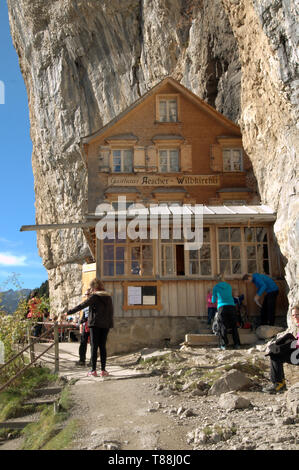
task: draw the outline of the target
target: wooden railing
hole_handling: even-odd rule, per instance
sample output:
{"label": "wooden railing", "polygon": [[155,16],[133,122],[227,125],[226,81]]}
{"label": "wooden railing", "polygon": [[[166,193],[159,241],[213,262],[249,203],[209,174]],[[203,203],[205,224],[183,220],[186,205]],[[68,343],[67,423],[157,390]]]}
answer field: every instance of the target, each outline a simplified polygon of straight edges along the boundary
{"label": "wooden railing", "polygon": [[[27,338],[28,336],[28,345],[16,354],[5,363],[0,366],[0,373],[10,364],[15,361],[18,357],[22,356],[29,349],[30,363],[28,364],[20,370],[11,378],[4,384],[0,388],[0,393],[4,390],[13,382],[50,350],[54,347],[54,373],[59,373],[59,326],[58,322],[53,323],[37,323],[34,325],[41,324],[45,326],[49,325],[52,327],[48,329],[42,334],[38,337],[32,337],[30,329],[28,326]],[[34,347],[36,343],[40,342],[45,339],[51,343],[43,352],[36,356]],[[50,339],[46,337],[51,333],[53,333],[53,338]]]}

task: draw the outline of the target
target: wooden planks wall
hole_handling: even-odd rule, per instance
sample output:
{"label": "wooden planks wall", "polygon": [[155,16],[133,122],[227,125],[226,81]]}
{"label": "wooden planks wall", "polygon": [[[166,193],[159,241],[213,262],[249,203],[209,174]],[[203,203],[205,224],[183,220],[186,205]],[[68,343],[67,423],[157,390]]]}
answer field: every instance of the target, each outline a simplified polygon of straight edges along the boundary
{"label": "wooden planks wall", "polygon": [[[105,282],[105,286],[106,290],[112,293],[115,315],[119,317],[136,317],[169,316],[173,317],[194,316],[204,317],[207,316],[206,297],[208,289],[213,289],[217,282],[213,280],[186,280],[172,281],[164,280],[161,285],[161,295],[162,311],[151,309],[146,310],[140,309],[123,311],[123,285],[121,281],[109,282]],[[245,294],[245,302],[249,315],[259,315],[260,311],[253,299],[256,292],[255,286],[251,283],[246,283],[240,280],[229,281],[234,292],[234,288],[240,294]],[[280,291],[277,303],[276,314],[282,316],[287,314],[288,304],[286,293],[287,289],[286,281],[276,281]],[[88,286],[88,282],[93,278],[95,273],[83,273],[83,293]]]}

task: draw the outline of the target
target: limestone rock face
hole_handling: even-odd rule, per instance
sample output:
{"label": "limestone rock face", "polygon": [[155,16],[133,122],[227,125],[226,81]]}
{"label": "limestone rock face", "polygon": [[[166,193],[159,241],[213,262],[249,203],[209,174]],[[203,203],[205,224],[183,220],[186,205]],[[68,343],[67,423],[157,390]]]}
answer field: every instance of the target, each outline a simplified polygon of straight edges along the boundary
{"label": "limestone rock face", "polygon": [[[296,108],[295,83],[297,59],[295,55],[295,0],[275,1],[231,0],[50,0],[8,0],[11,31],[28,93],[33,149],[32,161],[35,183],[37,224],[81,221],[86,210],[86,170],[81,157],[79,145],[80,138],[95,131],[123,110],[166,76],[171,75],[225,115],[242,126],[245,148],[252,161],[263,201],[278,211],[278,217],[275,229],[280,247],[288,262],[286,269],[291,301],[297,300],[296,280],[298,276],[298,200],[295,195],[295,118]],[[89,251],[80,230],[38,232],[38,247],[49,276],[52,307],[57,313],[75,304],[81,297],[81,265]]]}
{"label": "limestone rock face", "polygon": [[289,288],[289,303],[298,303],[299,297],[298,283],[299,275],[298,263],[299,243],[299,214],[298,177],[296,171],[298,164],[298,130],[296,126],[298,118],[298,48],[296,47],[298,34],[298,12],[295,0],[223,0],[238,46],[242,72],[241,97],[242,107],[240,125],[242,130],[244,146],[252,162],[262,201],[277,211],[277,219],[274,229],[280,249],[287,263],[285,268],[286,278]]}

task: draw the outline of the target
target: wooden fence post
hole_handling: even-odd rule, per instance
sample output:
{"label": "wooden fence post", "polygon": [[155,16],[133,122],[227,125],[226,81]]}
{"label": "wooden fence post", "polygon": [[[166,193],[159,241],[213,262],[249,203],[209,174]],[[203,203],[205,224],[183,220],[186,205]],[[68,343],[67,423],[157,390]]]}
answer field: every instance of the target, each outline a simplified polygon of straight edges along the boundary
{"label": "wooden fence post", "polygon": [[58,326],[58,322],[55,322],[54,327],[54,343],[55,343],[54,347],[55,351],[55,373],[58,373],[59,371],[59,335]]}
{"label": "wooden fence post", "polygon": [[31,327],[30,325],[27,329],[28,341],[30,348],[29,347],[30,359],[30,363],[34,361],[35,358],[34,343],[31,336],[32,334]]}

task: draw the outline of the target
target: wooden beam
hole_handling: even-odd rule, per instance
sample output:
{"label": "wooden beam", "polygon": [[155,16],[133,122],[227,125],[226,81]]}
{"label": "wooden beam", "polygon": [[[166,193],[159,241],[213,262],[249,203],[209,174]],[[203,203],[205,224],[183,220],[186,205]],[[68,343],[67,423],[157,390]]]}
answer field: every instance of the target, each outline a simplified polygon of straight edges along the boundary
{"label": "wooden beam", "polygon": [[20,230],[21,232],[25,231],[29,231],[50,230],[70,229],[75,228],[82,228],[95,227],[96,223],[96,221],[92,221],[88,222],[71,223],[59,224],[55,224],[29,225],[25,225],[21,226]]}

